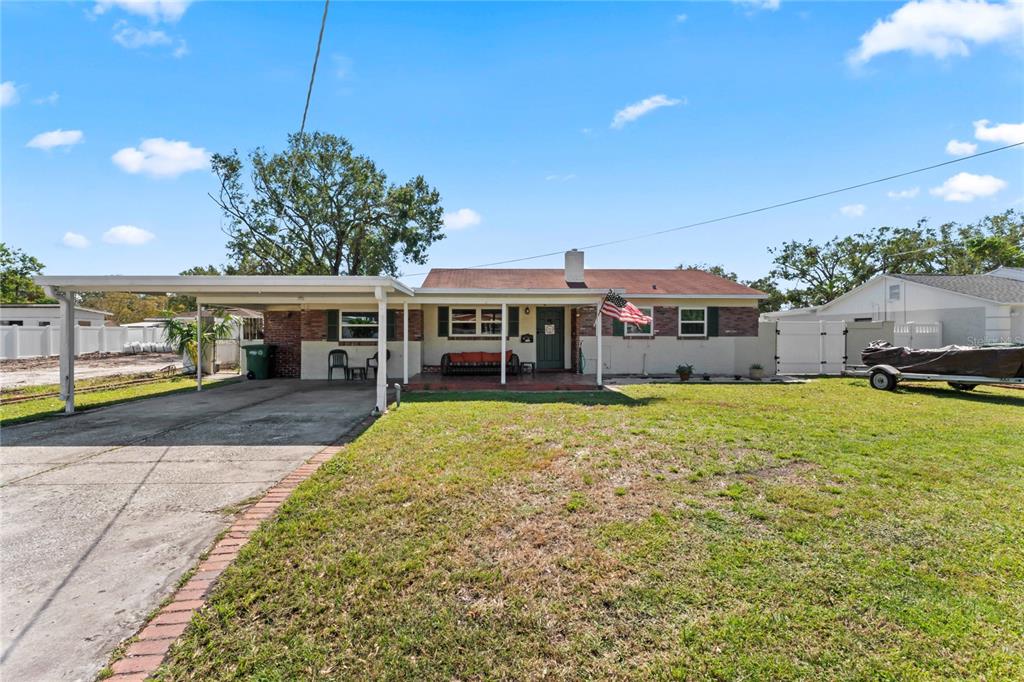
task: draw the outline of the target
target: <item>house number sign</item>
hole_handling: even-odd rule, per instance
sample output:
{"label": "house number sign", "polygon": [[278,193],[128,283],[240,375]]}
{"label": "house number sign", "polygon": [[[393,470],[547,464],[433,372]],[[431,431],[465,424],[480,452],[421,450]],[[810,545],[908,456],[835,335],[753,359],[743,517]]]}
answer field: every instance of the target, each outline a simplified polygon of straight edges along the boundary
{"label": "house number sign", "polygon": [[544,324],[544,331],[545,335],[555,335],[556,333],[555,328],[555,324]]}

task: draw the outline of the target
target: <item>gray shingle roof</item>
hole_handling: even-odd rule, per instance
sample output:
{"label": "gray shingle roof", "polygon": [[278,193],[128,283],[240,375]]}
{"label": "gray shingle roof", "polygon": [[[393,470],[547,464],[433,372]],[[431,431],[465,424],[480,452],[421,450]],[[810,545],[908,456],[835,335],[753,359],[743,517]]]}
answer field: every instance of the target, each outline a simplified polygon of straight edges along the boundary
{"label": "gray shingle roof", "polygon": [[1024,303],[1024,281],[989,274],[971,275],[917,275],[895,274],[891,276],[918,283],[1004,304]]}

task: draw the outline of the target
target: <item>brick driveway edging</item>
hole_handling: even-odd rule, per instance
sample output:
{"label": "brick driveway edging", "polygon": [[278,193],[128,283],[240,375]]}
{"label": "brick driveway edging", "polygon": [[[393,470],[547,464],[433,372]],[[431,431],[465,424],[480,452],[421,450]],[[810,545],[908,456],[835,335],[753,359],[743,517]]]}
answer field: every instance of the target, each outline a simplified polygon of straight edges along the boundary
{"label": "brick driveway edging", "polygon": [[230,526],[225,536],[215,544],[189,580],[175,592],[170,602],[159,611],[139,632],[136,639],[126,650],[124,656],[109,666],[113,674],[105,679],[115,682],[144,682],[162,665],[171,646],[185,631],[193,615],[206,604],[207,598],[217,579],[236,557],[262,522],[271,517],[297,486],[307,479],[324,463],[328,461],[373,423],[375,417],[368,417],[355,426],[337,442],[325,448],[290,473],[269,490]]}

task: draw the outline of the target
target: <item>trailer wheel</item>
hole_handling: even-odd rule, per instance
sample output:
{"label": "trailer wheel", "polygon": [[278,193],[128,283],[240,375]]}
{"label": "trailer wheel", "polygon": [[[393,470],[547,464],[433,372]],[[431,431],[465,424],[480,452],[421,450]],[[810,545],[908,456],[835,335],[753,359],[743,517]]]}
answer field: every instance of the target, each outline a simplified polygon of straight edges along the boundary
{"label": "trailer wheel", "polygon": [[873,370],[869,376],[869,382],[872,388],[879,390],[894,391],[897,385],[897,381],[896,377],[885,371],[881,370]]}
{"label": "trailer wheel", "polygon": [[956,390],[961,391],[970,391],[976,388],[977,384],[964,383],[960,382],[948,382],[951,387]]}

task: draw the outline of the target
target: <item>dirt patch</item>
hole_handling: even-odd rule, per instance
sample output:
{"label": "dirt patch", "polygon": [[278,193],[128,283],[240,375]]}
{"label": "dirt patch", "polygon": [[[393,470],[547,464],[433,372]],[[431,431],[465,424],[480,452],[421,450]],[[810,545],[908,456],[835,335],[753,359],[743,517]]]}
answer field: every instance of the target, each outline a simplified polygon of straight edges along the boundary
{"label": "dirt patch", "polygon": [[[75,379],[121,375],[132,375],[156,372],[170,367],[181,368],[182,364],[180,356],[174,353],[146,353],[134,354],[112,353],[93,353],[77,356],[75,363]],[[4,360],[0,363],[0,381],[4,389],[59,383],[59,358],[54,357],[46,358],[27,358]]]}

